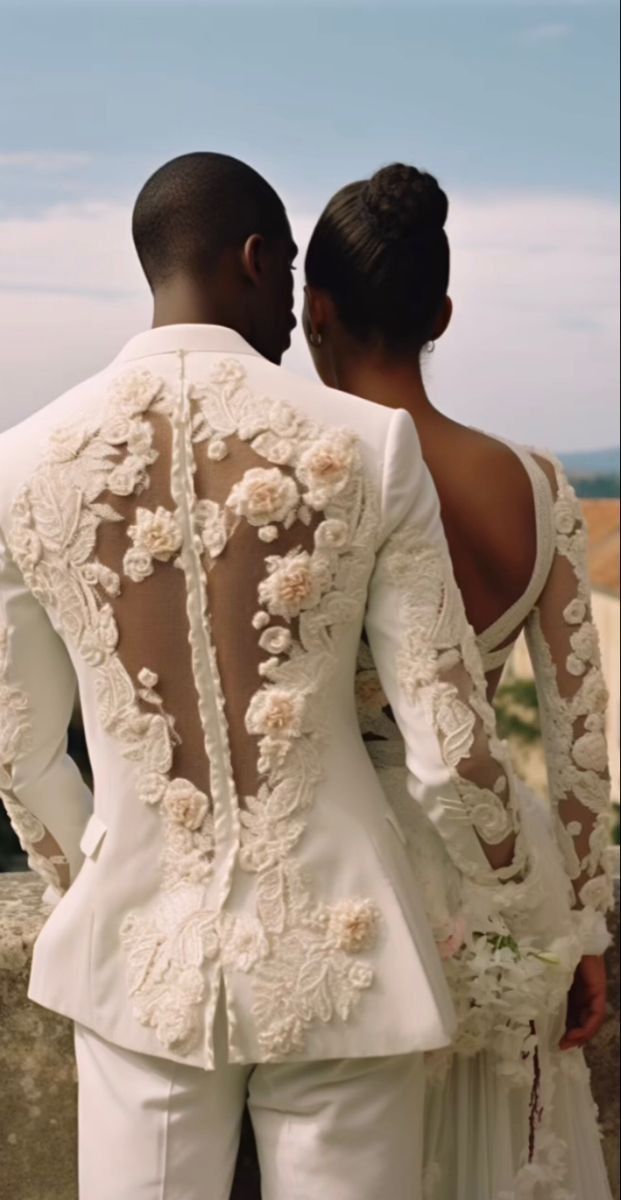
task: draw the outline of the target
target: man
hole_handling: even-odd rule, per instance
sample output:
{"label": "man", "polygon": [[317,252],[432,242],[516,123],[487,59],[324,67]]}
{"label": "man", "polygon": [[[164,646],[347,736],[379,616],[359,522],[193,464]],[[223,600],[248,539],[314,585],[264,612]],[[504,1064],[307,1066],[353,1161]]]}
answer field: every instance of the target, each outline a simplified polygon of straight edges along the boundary
{"label": "man", "polygon": [[[291,268],[296,251],[283,205],[269,185],[250,168],[226,156],[194,153],[165,165],[144,185],[134,212],[135,245],[154,295],[154,327],[131,341],[110,366],[0,438],[1,617],[0,734],[3,798],[33,865],[61,896],[35,946],[30,998],[74,1019],[79,1080],[79,1164],[81,1200],[224,1200],[230,1187],[246,1093],[257,1138],[264,1200],[410,1200],[420,1194],[422,1051],[449,1043],[454,1023],[451,1002],[394,817],[383,796],[358,732],[352,688],[357,649],[365,625],[381,679],[406,740],[411,791],[438,823],[462,872],[491,889],[524,869],[508,768],[496,743],[472,635],[453,581],[435,495],[410,418],[295,377],[278,366],[294,325]],[[66,730],[77,682],[95,783],[93,801],[66,754]]]}

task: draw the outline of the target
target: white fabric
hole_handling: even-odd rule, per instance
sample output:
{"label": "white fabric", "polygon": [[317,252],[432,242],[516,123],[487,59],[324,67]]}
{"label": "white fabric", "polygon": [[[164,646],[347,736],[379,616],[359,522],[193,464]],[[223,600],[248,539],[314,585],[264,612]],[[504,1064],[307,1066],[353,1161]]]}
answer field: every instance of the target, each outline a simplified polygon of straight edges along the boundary
{"label": "white fabric", "polygon": [[[559,464],[550,464],[545,454],[512,446],[532,481],[538,550],[531,580],[523,595],[477,641],[488,679],[505,660],[525,622],[534,666],[549,777],[550,804],[519,783],[517,791],[522,831],[530,865],[529,888],[517,891],[501,910],[470,892],[438,831],[412,802],[404,761],[406,750],[382,693],[367,646],[361,648],[358,673],[359,715],[372,760],[404,837],[413,874],[421,887],[427,914],[442,952],[459,1019],[452,1050],[429,1055],[425,1118],[425,1200],[591,1200],[611,1200],[587,1069],[580,1051],[560,1052],[559,1043],[565,1028],[566,998],[577,963],[584,954],[603,953],[610,941],[604,915],[590,903],[576,908],[585,880],[580,867],[587,861],[589,877],[582,897],[604,908],[611,896],[604,869],[607,841],[608,783],[605,756],[598,751],[606,695],[600,668],[597,641],[590,619],[585,530],[579,506]],[[498,935],[504,940],[495,960],[489,949]],[[585,756],[584,747],[598,752]]]}
{"label": "white fabric", "polygon": [[422,1116],[424,1096],[424,1069],[421,1055],[251,1067],[223,1064],[210,1071],[120,1049],[80,1026],[76,1026],[75,1041],[79,1081],[79,1200],[229,1200],[246,1092],[260,1159],[262,1200],[377,1200],[382,1195],[394,1200],[422,1200]]}
{"label": "white fabric", "polygon": [[[557,1055],[552,1065],[553,1097],[545,1137],[532,1167],[527,1164],[524,1132],[529,1126],[530,1087],[508,1088],[498,1069],[494,1056],[483,1052],[472,1059],[455,1055],[446,1078],[440,1083],[428,1082],[425,1119],[426,1131],[425,1156],[427,1189],[424,1200],[555,1200],[612,1200],[589,1083],[589,1074],[580,1050]],[[540,1034],[554,1041],[563,1030],[558,1020],[540,1028]]]}
{"label": "white fabric", "polygon": [[[436,496],[411,418],[293,376],[260,358],[234,331],[208,326],[175,326],[150,331],[133,340],[113,364],[0,438],[0,785],[5,803],[35,869],[63,894],[35,945],[29,996],[126,1048],[208,1068],[213,1065],[213,1020],[222,981],[226,982],[229,1061],[252,1062],[392,1055],[445,1045],[453,1035],[454,1011],[416,883],[360,736],[353,695],[356,656],[364,620],[408,748],[412,790],[442,827],[461,870],[492,892],[523,866],[508,759],[497,741],[473,638],[452,575]],[[77,684],[95,783],[92,799],[66,753],[66,730]]]}
{"label": "white fabric", "polygon": [[[551,985],[547,1011],[544,994],[537,1022],[540,1115],[531,1123],[534,1075],[533,1066],[519,1083],[519,1063],[503,1057],[502,1039],[489,1038],[490,1048],[474,1054],[438,1052],[427,1057],[424,1148],[425,1200],[584,1200],[612,1200],[604,1161],[595,1107],[590,1089],[589,1074],[581,1051],[559,1051],[559,1043],[565,1028],[565,1002],[556,1008]],[[525,922],[531,944],[544,950],[572,939],[573,915],[562,860],[556,844],[548,808],[542,799],[520,784],[519,793],[523,824],[539,883],[539,900]],[[380,777],[405,833],[414,872],[422,885],[431,922],[441,922],[454,901],[453,881],[441,856],[435,831],[404,803],[403,771],[395,767],[378,767]],[[533,1138],[529,1162],[529,1135]],[[577,952],[584,950],[584,937]],[[552,985],[557,968],[552,969]]]}
{"label": "white fabric", "polygon": [[531,482],[535,513],[536,554],[531,577],[521,597],[476,639],[487,676],[506,663],[520,633],[524,629],[535,678],[548,779],[549,798],[556,823],[556,839],[564,857],[566,872],[572,881],[577,909],[583,910],[579,918],[584,954],[602,954],[608,944],[604,913],[612,906],[613,898],[606,852],[609,845],[610,780],[604,718],[608,697],[602,670],[598,634],[592,618],[588,557],[588,532],[579,502],[561,464],[547,453],[505,443],[520,460]]}

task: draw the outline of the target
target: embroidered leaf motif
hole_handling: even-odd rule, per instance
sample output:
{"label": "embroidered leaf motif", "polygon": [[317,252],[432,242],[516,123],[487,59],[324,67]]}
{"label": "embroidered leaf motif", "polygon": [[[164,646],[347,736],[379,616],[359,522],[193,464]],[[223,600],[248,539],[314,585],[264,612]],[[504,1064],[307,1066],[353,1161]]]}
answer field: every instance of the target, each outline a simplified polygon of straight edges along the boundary
{"label": "embroidered leaf motif", "polygon": [[298,977],[298,984],[303,997],[309,1003],[316,1004],[319,998],[317,994],[325,982],[329,967],[328,959],[317,954],[304,962],[301,966]]}
{"label": "embroidered leaf motif", "polygon": [[55,489],[53,480],[44,474],[33,485],[33,508],[36,519],[36,526],[46,550],[51,553],[60,553],[68,548],[73,540],[80,521],[82,510],[82,497],[79,491],[74,488],[64,488],[60,493]]}
{"label": "embroidered leaf motif", "polygon": [[258,911],[266,930],[271,933],[281,933],[285,926],[286,913],[285,896],[285,879],[282,867],[278,865],[273,868],[263,871],[259,877],[257,891]]}
{"label": "embroidered leaf motif", "polygon": [[123,520],[122,515],[114,509],[111,505],[103,503],[93,503],[91,511],[99,521],[104,521],[119,522]]}

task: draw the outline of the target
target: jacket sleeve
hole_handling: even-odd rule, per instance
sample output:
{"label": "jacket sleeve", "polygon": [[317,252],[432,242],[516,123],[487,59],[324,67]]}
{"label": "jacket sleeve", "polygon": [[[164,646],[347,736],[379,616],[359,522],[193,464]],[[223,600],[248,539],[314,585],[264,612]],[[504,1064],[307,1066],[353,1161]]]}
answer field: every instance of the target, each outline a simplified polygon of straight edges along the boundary
{"label": "jacket sleeve", "polygon": [[560,464],[551,458],[548,463],[554,479],[553,535],[556,553],[544,588],[525,628],[536,681],[552,808],[556,820],[558,839],[575,894],[576,908],[602,913],[612,905],[612,888],[605,869],[606,849],[610,843],[610,794],[605,727],[607,693],[601,669],[599,641],[592,617],[587,561],[588,536],[580,506]]}
{"label": "jacket sleeve", "polygon": [[366,628],[375,664],[405,743],[409,792],[433,820],[457,868],[474,883],[490,884],[521,877],[526,867],[513,780],[505,749],[496,737],[494,713],[487,700],[482,663],[453,574],[436,491],[423,459],[415,427],[408,414],[396,412],[388,436],[383,478],[381,538],[369,594]]}
{"label": "jacket sleeve", "polygon": [[23,849],[27,852],[29,866],[40,874],[51,889],[50,899],[63,893],[75,877],[83,859],[78,844],[92,807],[92,797],[67,749],[67,734],[76,692],[76,681],[71,661],[64,645],[53,628],[44,609],[28,590],[0,532],[0,796]]}

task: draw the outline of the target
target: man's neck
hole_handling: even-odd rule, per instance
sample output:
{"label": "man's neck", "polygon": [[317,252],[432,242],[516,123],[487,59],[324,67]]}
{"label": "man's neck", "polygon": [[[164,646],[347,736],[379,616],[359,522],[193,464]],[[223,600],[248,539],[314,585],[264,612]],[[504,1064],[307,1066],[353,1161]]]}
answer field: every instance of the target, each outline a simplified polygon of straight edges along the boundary
{"label": "man's neck", "polygon": [[215,296],[195,287],[192,282],[181,278],[174,278],[157,288],[154,294],[153,328],[169,325],[184,324],[198,324],[217,325],[234,329],[245,337],[244,329],[240,328],[239,315],[222,295]]}
{"label": "man's neck", "polygon": [[231,323],[224,321],[215,306],[196,303],[181,303],[172,296],[156,294],[154,301],[153,317],[152,324],[153,328],[170,325],[189,324],[228,325]]}

